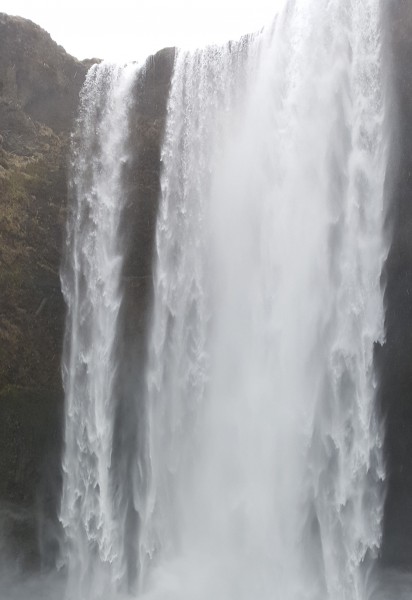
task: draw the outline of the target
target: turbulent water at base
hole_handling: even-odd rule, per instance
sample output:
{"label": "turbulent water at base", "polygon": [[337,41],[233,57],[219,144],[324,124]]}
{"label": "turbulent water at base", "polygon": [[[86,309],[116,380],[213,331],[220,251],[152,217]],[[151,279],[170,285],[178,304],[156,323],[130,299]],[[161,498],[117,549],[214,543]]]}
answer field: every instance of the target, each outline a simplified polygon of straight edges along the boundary
{"label": "turbulent water at base", "polygon": [[364,600],[372,593],[371,576],[380,545],[383,497],[382,435],[375,408],[374,344],[384,341],[383,294],[379,280],[388,250],[383,232],[386,147],[380,8],[378,0],[298,0],[289,2],[270,29],[241,42],[177,55],[172,85],[163,153],[162,195],[157,226],[155,292],[147,383],[147,455],[139,459],[148,471],[149,493],[136,495],[144,521],[140,537],[141,596],[157,600]]}
{"label": "turbulent water at base", "polygon": [[71,172],[71,194],[73,205],[68,224],[67,259],[62,271],[62,287],[68,310],[63,367],[63,378],[66,407],[64,473],[60,519],[64,529],[66,541],[63,559],[68,578],[66,597],[75,600],[111,597],[119,589],[125,576],[124,533],[118,508],[119,498],[112,480],[112,452],[116,399],[115,383],[117,370],[116,341],[118,319],[122,298],[121,282],[123,251],[119,229],[125,197],[122,174],[128,158],[128,114],[132,86],[136,76],[135,65],[122,68],[102,63],[91,68],[81,93],[80,114],[73,142],[73,156]]}

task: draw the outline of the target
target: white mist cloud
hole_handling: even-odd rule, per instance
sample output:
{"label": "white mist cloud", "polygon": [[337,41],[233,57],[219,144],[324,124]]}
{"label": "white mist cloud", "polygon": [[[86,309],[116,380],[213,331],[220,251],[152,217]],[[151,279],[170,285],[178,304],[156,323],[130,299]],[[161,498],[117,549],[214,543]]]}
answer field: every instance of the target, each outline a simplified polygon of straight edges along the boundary
{"label": "white mist cloud", "polygon": [[95,56],[117,61],[142,59],[148,54],[166,46],[196,47],[211,43],[235,39],[246,33],[260,29],[274,17],[284,0],[119,0],[113,1],[83,0],[0,0],[0,11],[29,18],[47,30],[55,40],[70,53],[81,59]]}

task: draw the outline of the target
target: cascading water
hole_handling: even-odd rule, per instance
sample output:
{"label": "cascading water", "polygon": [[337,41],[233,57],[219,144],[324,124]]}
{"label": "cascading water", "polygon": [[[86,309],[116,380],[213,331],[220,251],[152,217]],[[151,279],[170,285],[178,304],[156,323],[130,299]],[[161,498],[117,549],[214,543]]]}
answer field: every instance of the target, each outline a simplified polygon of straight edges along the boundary
{"label": "cascading water", "polygon": [[298,0],[287,3],[271,30],[237,44],[190,53],[178,52],[172,85],[163,153],[162,197],[158,219],[154,309],[147,380],[148,433],[146,465],[151,486],[146,498],[138,497],[143,523],[140,539],[141,593],[146,597],[185,600],[366,599],[368,575],[380,545],[383,497],[382,437],[375,409],[374,344],[383,341],[383,294],[379,280],[388,248],[383,234],[386,152],[379,0]]}
{"label": "cascading water", "polygon": [[118,319],[122,298],[121,280],[123,253],[119,228],[125,197],[122,174],[127,161],[128,121],[131,93],[137,70],[134,65],[121,68],[103,63],[91,67],[81,94],[80,114],[73,143],[73,162],[71,172],[71,193],[74,203],[68,224],[67,257],[62,273],[62,286],[68,310],[63,368],[63,377],[66,400],[65,449],[63,466],[64,476],[60,518],[67,538],[65,562],[68,570],[67,597],[74,600],[93,599],[114,595],[125,575],[124,547],[111,474],[113,434],[116,403],[115,383],[117,370],[116,341]]}
{"label": "cascading water", "polygon": [[[134,492],[134,510],[139,513],[138,552],[139,597],[174,600],[366,600],[369,596],[368,578],[380,547],[383,500],[382,436],[375,408],[374,345],[383,341],[383,293],[379,282],[387,250],[383,229],[386,140],[379,0],[296,0],[288,2],[270,29],[227,46],[177,54],[171,90],[163,152],[162,190],[157,226],[154,302],[146,380],[146,406],[135,426],[147,436],[127,452],[135,452],[136,476],[126,487]],[[60,517],[66,537],[63,558],[67,571],[66,597],[71,600],[113,600],[127,589],[127,573],[131,559],[122,510],[122,470],[112,463],[120,371],[118,347],[119,313],[122,303],[123,246],[120,224],[126,195],[124,169],[128,159],[128,115],[137,68],[102,65],[91,68],[81,95],[80,115],[74,139],[71,190],[74,203],[68,224],[67,259],[62,271],[62,286],[68,309],[63,368],[66,414],[63,492]]]}

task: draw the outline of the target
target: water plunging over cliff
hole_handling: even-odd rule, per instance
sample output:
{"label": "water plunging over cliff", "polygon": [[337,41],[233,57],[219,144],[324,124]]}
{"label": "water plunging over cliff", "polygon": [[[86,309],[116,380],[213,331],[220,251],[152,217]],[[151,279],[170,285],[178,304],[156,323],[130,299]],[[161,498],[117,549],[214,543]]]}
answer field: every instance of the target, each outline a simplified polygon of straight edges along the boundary
{"label": "water plunging over cliff", "polygon": [[[290,0],[270,29],[236,43],[176,55],[162,156],[163,167],[155,253],[153,314],[148,346],[145,407],[137,416],[136,429],[146,432],[134,457],[133,500],[140,519],[135,542],[139,588],[133,597],[167,600],[367,600],[369,592],[368,579],[380,546],[383,497],[382,433],[375,407],[374,345],[383,341],[383,292],[379,281],[388,247],[383,233],[386,154],[384,87],[381,60],[380,7],[378,0]],[[63,371],[66,400],[66,428],[61,519],[66,537],[67,597],[71,600],[113,600],[122,589],[130,561],[119,500],[125,483],[114,477],[112,455],[117,399],[119,313],[122,301],[123,246],[120,225],[125,196],[123,167],[128,153],[128,111],[136,69],[100,65],[91,69],[82,93],[80,115],[75,136],[71,186],[74,203],[68,226],[67,259],[61,275],[68,311]]]}
{"label": "water plunging over cliff", "polygon": [[289,3],[270,31],[227,47],[177,54],[163,152],[162,194],[157,230],[154,312],[147,379],[148,423],[147,464],[150,480],[140,544],[142,592],[155,599],[237,600],[356,599],[367,598],[367,578],[380,544],[383,503],[382,437],[374,406],[375,384],[373,365],[374,344],[383,340],[383,298],[379,280],[387,249],[383,234],[384,208],[383,195],[386,161],[379,2],[375,0],[299,0]]}
{"label": "water plunging over cliff", "polygon": [[118,504],[119,499],[113,483],[112,464],[112,451],[116,401],[115,381],[118,367],[116,352],[118,318],[122,299],[121,279],[123,258],[120,226],[125,197],[122,175],[128,152],[128,115],[132,87],[136,74],[136,66],[122,68],[104,64],[91,67],[81,94],[80,114],[73,143],[73,162],[71,170],[71,193],[73,204],[68,223],[67,259],[62,271],[62,286],[68,309],[63,367],[63,377],[66,400],[65,448],[63,467],[64,477],[60,519],[67,539],[65,560],[68,572],[67,597],[74,600],[92,599],[113,594],[124,578],[126,560]]}

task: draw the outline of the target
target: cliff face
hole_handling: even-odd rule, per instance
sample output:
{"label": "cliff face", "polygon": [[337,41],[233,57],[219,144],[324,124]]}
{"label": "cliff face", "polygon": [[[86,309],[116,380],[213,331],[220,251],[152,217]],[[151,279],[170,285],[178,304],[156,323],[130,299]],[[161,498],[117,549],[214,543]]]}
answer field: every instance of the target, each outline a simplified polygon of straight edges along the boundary
{"label": "cliff face", "polygon": [[60,343],[50,345],[61,325],[62,306],[60,297],[59,268],[63,228],[65,219],[67,158],[69,134],[76,108],[79,91],[87,71],[85,66],[69,56],[51,40],[50,36],[29,21],[0,14],[0,185],[1,203],[0,226],[1,319],[0,338],[0,394],[7,385],[39,386],[54,390],[60,387],[58,370]]}
{"label": "cliff face", "polygon": [[64,309],[60,288],[59,271],[66,206],[66,179],[70,130],[76,110],[79,92],[87,71],[87,66],[69,56],[40,28],[29,21],[0,14],[0,341],[0,524],[9,547],[27,563],[33,563],[37,555],[37,515],[41,513],[53,519],[55,508],[55,493],[59,478],[62,398],[60,364]]}
{"label": "cliff face", "polygon": [[393,0],[386,5],[387,21],[390,25],[389,38],[389,66],[392,84],[389,96],[391,103],[394,133],[390,164],[389,225],[392,241],[385,274],[386,285],[385,306],[386,344],[378,353],[378,365],[380,373],[380,394],[386,428],[385,448],[387,471],[387,497],[385,509],[383,560],[385,565],[412,568],[412,338],[412,12],[409,0]]}
{"label": "cliff face", "polygon": [[[40,540],[43,545],[41,555],[52,558],[57,540],[57,512],[61,481],[62,421],[63,398],[60,371],[65,311],[59,275],[65,232],[70,135],[78,104],[79,93],[89,67],[94,61],[80,62],[70,56],[39,27],[27,20],[0,14],[0,537],[10,552],[19,558],[25,566],[36,566],[40,557]],[[129,339],[139,340],[135,347],[125,346],[123,366],[124,379],[132,385],[144,364],[144,340],[151,289],[151,260],[159,188],[160,148],[166,113],[166,106],[174,55],[173,50],[165,50],[152,57],[136,85],[131,137],[133,159],[128,167],[128,205],[125,217],[129,240],[124,278],[126,294],[123,323]],[[118,443],[128,443],[127,434]],[[144,177],[136,177],[143,169]]]}

